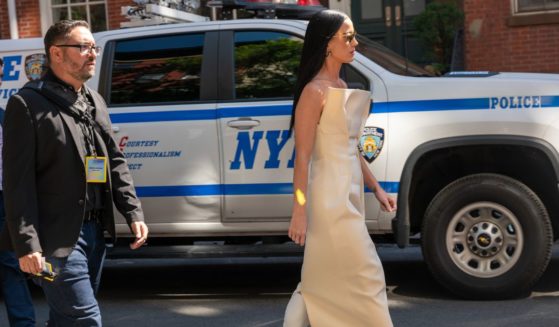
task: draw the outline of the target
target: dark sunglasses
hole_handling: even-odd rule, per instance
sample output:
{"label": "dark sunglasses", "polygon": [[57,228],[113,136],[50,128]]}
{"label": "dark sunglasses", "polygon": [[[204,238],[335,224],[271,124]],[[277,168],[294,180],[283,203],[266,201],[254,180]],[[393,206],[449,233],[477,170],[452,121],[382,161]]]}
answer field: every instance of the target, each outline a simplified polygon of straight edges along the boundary
{"label": "dark sunglasses", "polygon": [[350,43],[356,38],[357,32],[353,31],[355,32],[345,33],[340,33],[337,35],[341,35],[343,40],[348,43]]}

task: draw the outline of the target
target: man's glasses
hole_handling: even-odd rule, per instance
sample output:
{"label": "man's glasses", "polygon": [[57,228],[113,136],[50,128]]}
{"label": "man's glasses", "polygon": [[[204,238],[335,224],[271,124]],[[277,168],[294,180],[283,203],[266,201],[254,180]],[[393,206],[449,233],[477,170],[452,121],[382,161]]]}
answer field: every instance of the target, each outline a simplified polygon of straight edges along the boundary
{"label": "man's glasses", "polygon": [[53,46],[62,47],[69,47],[78,48],[80,52],[80,54],[85,55],[90,53],[93,52],[97,55],[99,55],[101,51],[101,47],[99,46],[84,44],[76,44],[74,45],[55,45]]}
{"label": "man's glasses", "polygon": [[357,32],[353,31],[355,32],[345,33],[343,33],[337,34],[343,37],[342,38],[345,42],[350,43],[356,38]]}

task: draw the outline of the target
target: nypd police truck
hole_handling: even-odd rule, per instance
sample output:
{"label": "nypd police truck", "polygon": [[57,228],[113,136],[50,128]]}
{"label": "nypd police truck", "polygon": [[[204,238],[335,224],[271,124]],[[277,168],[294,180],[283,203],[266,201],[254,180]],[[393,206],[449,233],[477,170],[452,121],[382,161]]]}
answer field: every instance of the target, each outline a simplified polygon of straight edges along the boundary
{"label": "nypd police truck", "polygon": [[[343,67],[341,74],[350,87],[371,90],[371,111],[359,147],[382,186],[398,200],[398,213],[383,213],[371,193],[366,193],[366,223],[373,237],[396,242],[402,248],[412,240],[420,240],[424,258],[436,279],[459,296],[470,298],[507,298],[526,292],[540,278],[550,259],[552,246],[559,232],[559,75],[519,73],[466,72],[437,77],[371,41],[361,38],[353,63]],[[96,33],[95,38],[102,51],[97,60],[97,74],[88,84],[103,95],[109,106],[115,137],[125,153],[150,227],[151,246],[200,244],[209,241],[239,249],[285,243],[291,211],[294,144],[288,132],[293,90],[306,25],[306,21],[254,19],[154,26]],[[42,39],[0,40],[0,56],[3,60],[3,77],[0,87],[0,107],[5,108],[8,98],[28,81],[39,77],[45,63]],[[121,218],[117,231],[127,236],[127,227]]]}

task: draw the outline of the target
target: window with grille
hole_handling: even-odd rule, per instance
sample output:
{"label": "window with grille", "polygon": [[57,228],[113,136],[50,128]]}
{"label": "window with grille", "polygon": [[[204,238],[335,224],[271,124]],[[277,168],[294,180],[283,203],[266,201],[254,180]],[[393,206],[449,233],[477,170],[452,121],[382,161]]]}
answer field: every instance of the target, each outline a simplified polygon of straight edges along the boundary
{"label": "window with grille", "polygon": [[77,20],[82,20],[87,21],[90,25],[91,31],[94,32],[104,31],[108,29],[107,22],[107,12],[106,1],[92,0],[50,0],[50,4],[52,16],[52,23],[54,23],[64,19]]}
{"label": "window with grille", "polygon": [[514,0],[515,4],[515,12],[518,13],[546,12],[547,11],[559,11],[559,0]]}

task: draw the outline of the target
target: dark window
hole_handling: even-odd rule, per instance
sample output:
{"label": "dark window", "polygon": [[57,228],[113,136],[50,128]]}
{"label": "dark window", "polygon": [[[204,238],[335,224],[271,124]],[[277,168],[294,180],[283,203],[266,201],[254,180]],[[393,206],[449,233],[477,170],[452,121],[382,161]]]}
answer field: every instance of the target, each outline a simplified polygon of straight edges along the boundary
{"label": "dark window", "polygon": [[517,0],[517,12],[525,12],[542,11],[559,10],[559,0]]}
{"label": "dark window", "polygon": [[283,33],[268,31],[235,32],[235,51],[234,55],[235,65],[235,85],[236,99],[288,98],[293,96],[293,90],[297,76],[297,72],[303,44],[301,38]]}
{"label": "dark window", "polygon": [[358,52],[385,69],[393,73],[406,76],[415,76],[432,77],[436,75],[424,69],[382,45],[365,37],[358,35],[357,39],[359,43],[356,49]]}
{"label": "dark window", "polygon": [[174,102],[185,102],[198,101],[200,97],[200,80],[204,39],[204,34],[190,34],[159,37],[151,37],[117,42],[116,47],[112,73],[110,99],[110,104],[124,104]]}
{"label": "dark window", "polygon": [[340,74],[342,78],[350,89],[357,89],[370,90],[370,85],[369,81],[365,76],[352,66],[348,64],[344,64],[342,67],[341,74]]}

